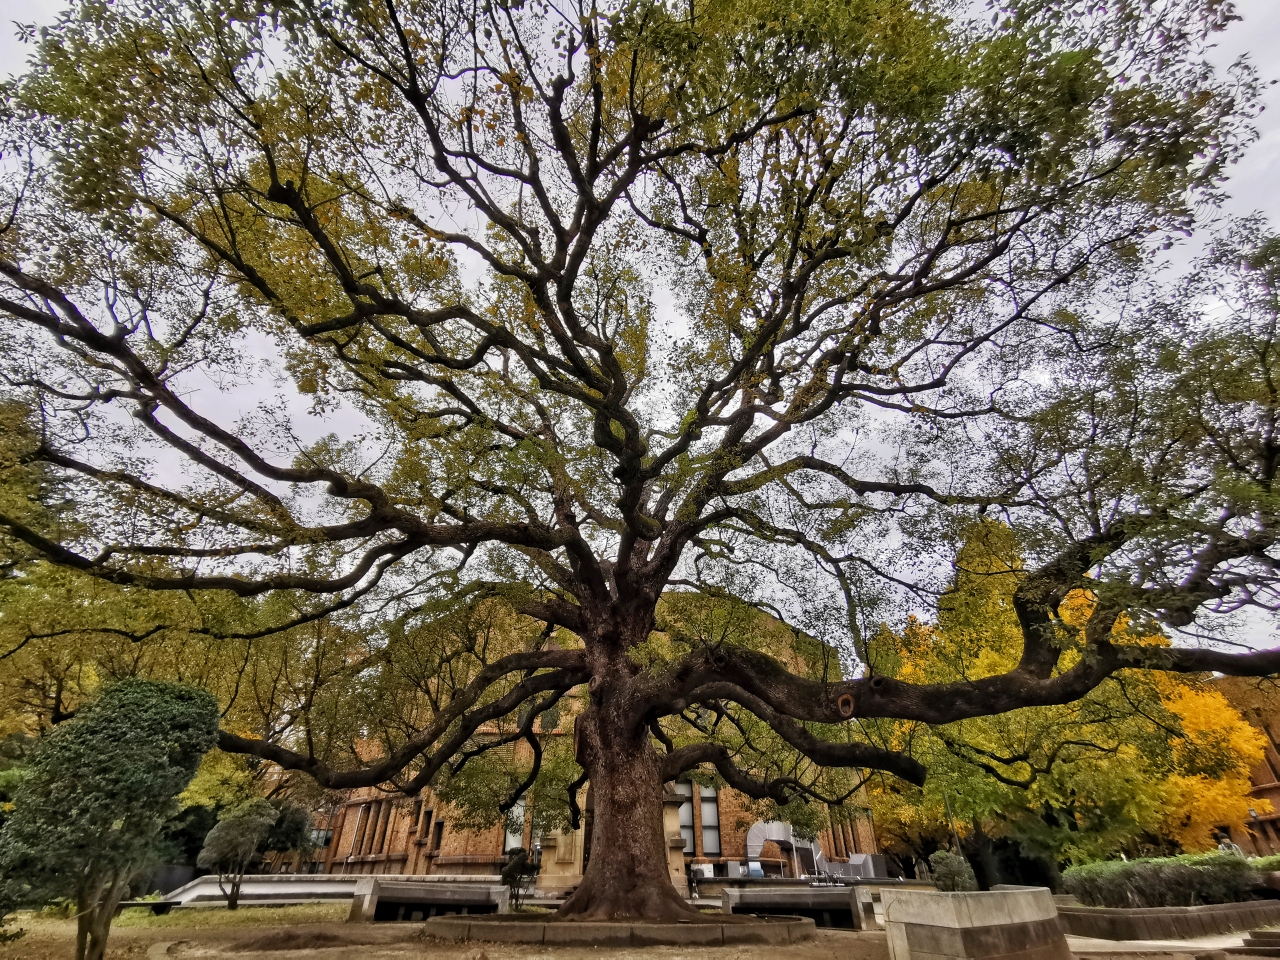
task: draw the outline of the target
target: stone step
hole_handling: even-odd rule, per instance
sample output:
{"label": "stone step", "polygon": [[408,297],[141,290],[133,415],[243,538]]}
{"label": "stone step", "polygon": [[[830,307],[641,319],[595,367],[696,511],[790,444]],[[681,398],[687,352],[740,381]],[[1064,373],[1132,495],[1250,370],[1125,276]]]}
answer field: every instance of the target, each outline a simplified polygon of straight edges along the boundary
{"label": "stone step", "polygon": [[1246,937],[1256,940],[1274,941],[1280,943],[1280,930],[1253,930],[1248,933]]}
{"label": "stone step", "polygon": [[1250,946],[1247,941],[1243,947],[1230,947],[1225,949],[1227,953],[1233,955],[1241,955],[1271,957],[1280,957],[1280,945],[1272,946]]}

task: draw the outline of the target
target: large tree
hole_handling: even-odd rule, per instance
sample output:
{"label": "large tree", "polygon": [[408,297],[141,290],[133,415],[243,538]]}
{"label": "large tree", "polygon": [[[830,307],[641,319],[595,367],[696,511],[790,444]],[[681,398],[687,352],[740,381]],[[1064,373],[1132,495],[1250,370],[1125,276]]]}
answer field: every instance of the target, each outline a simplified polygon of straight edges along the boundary
{"label": "large tree", "polygon": [[[818,791],[812,778],[753,776],[709,730],[717,716],[760,725],[817,766],[878,769],[920,782],[920,764],[857,736],[858,719],[888,717],[942,724],[1030,705],[1069,703],[1129,666],[1260,675],[1280,668],[1280,654],[1132,644],[1112,628],[1152,618],[1182,629],[1234,605],[1272,606],[1275,330],[1248,318],[1214,329],[1159,315],[1151,338],[1137,337],[1130,310],[1092,312],[1112,278],[1142,265],[1159,242],[1188,227],[1246,138],[1255,85],[1247,68],[1218,77],[1202,62],[1205,39],[1232,17],[1220,0],[1011,0],[980,15],[950,0],[631,0],[381,0],[365,3],[126,0],[79,5],[43,36],[32,70],[9,91],[0,297],[6,382],[39,416],[12,469],[40,468],[78,506],[73,519],[20,505],[0,518],[15,549],[129,588],[289,597],[281,630],[353,615],[372,641],[356,663],[265,731],[223,730],[220,743],[339,788],[384,784],[412,794],[484,750],[535,737],[537,718],[579,686],[590,696],[574,723],[575,756],[594,792],[594,856],[566,916],[685,915],[668,879],[659,803],[662,783],[702,766],[748,794],[781,802]],[[1024,648],[1013,669],[972,681],[921,685],[877,674],[862,645],[878,620],[943,588],[952,532],[985,510],[1026,532],[1028,568],[1014,597]],[[650,643],[664,595],[693,590],[759,602],[844,657],[817,680],[727,633],[656,652]],[[314,734],[346,688],[386,720],[382,751],[336,749]],[[1099,601],[1083,632],[1059,629],[1059,604],[1088,579]],[[320,439],[299,400],[343,425]],[[409,681],[392,696],[376,695],[387,670]]]}

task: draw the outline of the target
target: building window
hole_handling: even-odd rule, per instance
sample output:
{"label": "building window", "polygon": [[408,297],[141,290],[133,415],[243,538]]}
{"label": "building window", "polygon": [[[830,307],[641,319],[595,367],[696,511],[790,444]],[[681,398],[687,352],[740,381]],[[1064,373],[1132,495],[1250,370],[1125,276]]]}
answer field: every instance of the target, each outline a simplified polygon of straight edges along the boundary
{"label": "building window", "polygon": [[409,833],[416,833],[420,827],[421,815],[423,805],[423,800],[420,796],[415,799],[412,809],[412,815],[410,820]]}
{"label": "building window", "polygon": [[835,805],[828,805],[830,829],[832,838],[832,848],[834,857],[846,858],[848,854],[843,833],[842,814]]}
{"label": "building window", "polygon": [[435,822],[430,846],[430,850],[438,852],[441,848],[445,824],[444,820],[439,820]]}
{"label": "building window", "polygon": [[356,856],[361,853],[364,831],[367,826],[367,816],[369,804],[365,803],[355,808],[356,812],[352,834],[351,843],[348,853],[349,857]]}
{"label": "building window", "polygon": [[679,823],[681,835],[684,839],[684,854],[695,854],[695,842],[693,812],[693,785],[686,782],[678,782],[672,785],[675,792],[682,800],[679,810]]}
{"label": "building window", "polygon": [[333,838],[333,829],[313,829],[311,832],[311,836],[314,846],[322,849],[329,847]]}
{"label": "building window", "polygon": [[[703,786],[699,788],[701,799],[701,816],[703,851],[703,855],[707,857],[717,856],[721,855],[720,831],[718,811],[718,797],[716,788]],[[686,840],[686,850],[689,845]]]}
{"label": "building window", "polygon": [[526,811],[526,803],[522,797],[506,815],[506,827],[503,854],[513,849],[523,847],[523,839]]}

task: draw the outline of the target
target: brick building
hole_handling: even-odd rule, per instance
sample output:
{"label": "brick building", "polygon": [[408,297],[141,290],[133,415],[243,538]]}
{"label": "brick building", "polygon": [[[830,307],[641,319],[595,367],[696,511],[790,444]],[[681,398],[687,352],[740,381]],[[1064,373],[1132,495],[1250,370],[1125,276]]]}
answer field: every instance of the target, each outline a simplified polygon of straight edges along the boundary
{"label": "brick building", "polygon": [[1265,856],[1280,853],[1280,747],[1276,735],[1280,730],[1280,693],[1274,681],[1245,678],[1223,677],[1213,681],[1214,687],[1224,694],[1245,719],[1267,737],[1263,761],[1251,773],[1251,796],[1260,801],[1269,801],[1273,810],[1265,811],[1266,803],[1259,803],[1252,812],[1252,822],[1247,830],[1223,828],[1247,855]]}
{"label": "brick building", "polygon": [[[539,892],[558,893],[575,887],[591,855],[589,838],[592,814],[589,791],[583,791],[584,829],[555,831],[535,838],[527,821],[521,833],[509,833],[499,826],[479,832],[451,827],[448,811],[428,788],[415,799],[385,794],[371,788],[351,792],[328,818],[321,835],[327,844],[314,855],[310,869],[328,874],[494,874],[500,870],[507,848],[541,846],[542,867],[538,882]],[[675,784],[666,804],[674,814],[669,820],[684,839],[683,861],[703,875],[727,876],[731,865],[748,862],[747,833],[755,822],[747,798],[730,789],[715,789],[684,782]],[[879,853],[870,821],[866,816],[855,813],[822,832],[815,843],[828,864],[849,863],[850,855]],[[815,862],[816,849],[806,842],[768,839],[754,858],[766,874],[789,876],[816,872],[822,861]],[[283,862],[277,869],[292,870],[296,865]]]}
{"label": "brick building", "polygon": [[[542,848],[539,890],[549,894],[575,887],[591,857],[592,802],[589,787],[577,799],[584,812],[582,828],[534,836],[527,818],[522,831],[506,832],[501,826],[477,832],[452,826],[448,809],[429,788],[414,799],[369,788],[348,792],[333,810],[318,819],[325,844],[312,858],[308,869],[331,874],[495,874],[505,862],[504,852],[514,847]],[[732,876],[736,865],[756,862],[765,874],[792,876],[815,873],[826,865],[846,864],[858,855],[879,853],[871,822],[865,814],[850,816],[847,811],[861,809],[854,801],[814,843],[796,839],[785,824],[754,832],[751,844],[747,835],[758,820],[747,797],[728,789],[718,790],[686,782],[674,784],[664,804],[664,821],[672,852],[672,878],[681,877],[677,836],[683,839],[684,867],[709,876]],[[754,640],[800,675],[839,677],[838,659],[829,648],[763,613],[753,610],[750,627]],[[565,699],[566,712],[554,731],[540,731],[557,737],[571,734],[571,698]],[[276,870],[287,871],[300,866],[290,861],[276,864]]]}

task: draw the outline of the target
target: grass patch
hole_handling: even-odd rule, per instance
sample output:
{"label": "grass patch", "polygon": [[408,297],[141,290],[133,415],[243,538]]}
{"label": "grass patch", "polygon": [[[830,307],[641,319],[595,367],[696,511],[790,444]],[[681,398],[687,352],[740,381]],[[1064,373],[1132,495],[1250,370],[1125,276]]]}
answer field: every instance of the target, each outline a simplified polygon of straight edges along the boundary
{"label": "grass patch", "polygon": [[154,916],[148,908],[130,908],[122,912],[113,925],[117,928],[179,928],[196,929],[306,924],[345,921],[350,911],[350,904],[345,901],[331,903],[307,904],[273,907],[245,906],[233,911],[219,907],[192,909],[176,909],[165,915]]}

